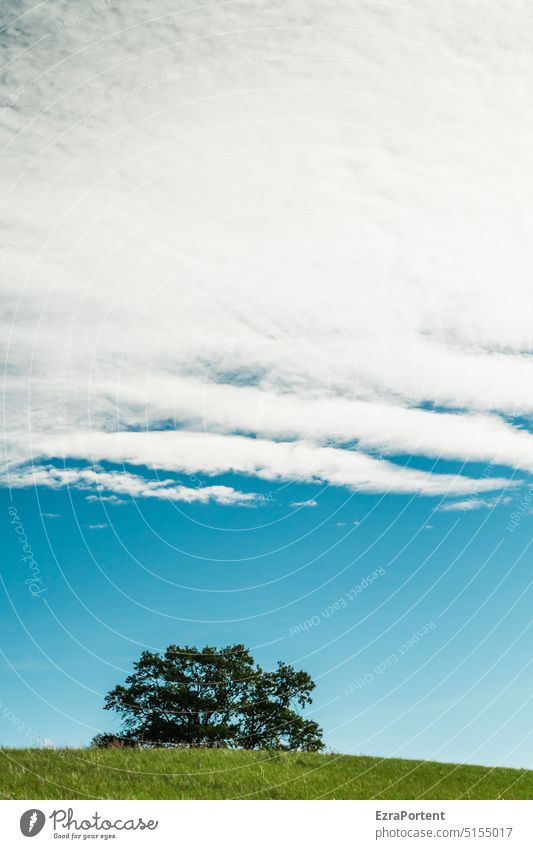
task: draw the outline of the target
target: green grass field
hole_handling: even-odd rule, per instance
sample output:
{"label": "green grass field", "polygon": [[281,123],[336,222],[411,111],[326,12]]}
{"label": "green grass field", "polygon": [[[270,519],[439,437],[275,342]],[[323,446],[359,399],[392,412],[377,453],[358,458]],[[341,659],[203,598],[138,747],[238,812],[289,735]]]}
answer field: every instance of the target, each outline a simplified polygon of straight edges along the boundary
{"label": "green grass field", "polygon": [[0,790],[5,798],[24,799],[240,799],[531,799],[533,795],[533,771],[354,756],[194,749],[155,750],[85,749],[73,750],[19,749],[1,749]]}

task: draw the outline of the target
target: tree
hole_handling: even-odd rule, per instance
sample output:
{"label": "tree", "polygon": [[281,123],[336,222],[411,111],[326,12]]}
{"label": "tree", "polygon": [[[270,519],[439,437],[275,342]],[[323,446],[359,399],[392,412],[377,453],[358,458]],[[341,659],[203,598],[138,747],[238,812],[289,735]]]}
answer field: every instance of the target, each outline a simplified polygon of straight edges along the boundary
{"label": "tree", "polygon": [[305,719],[296,710],[312,703],[310,694],[315,686],[309,674],[279,661],[274,671],[266,672],[256,664],[248,649],[239,644],[225,647],[220,650],[206,645],[201,651],[195,647],[170,645],[163,654],[144,651],[124,685],[118,685],[106,695],[105,709],[116,711],[123,719],[123,730],[118,734],[99,734],[92,741],[92,746],[222,746],[248,748],[273,748],[315,751],[323,748],[321,729],[316,722]]}
{"label": "tree", "polygon": [[292,667],[279,661],[275,672],[265,672],[258,666],[245,701],[241,706],[241,745],[245,748],[280,748],[316,751],[324,747],[321,739],[322,731],[316,722],[304,719],[290,705],[294,705],[303,708],[312,702],[310,694],[315,686],[308,673],[296,670]]}

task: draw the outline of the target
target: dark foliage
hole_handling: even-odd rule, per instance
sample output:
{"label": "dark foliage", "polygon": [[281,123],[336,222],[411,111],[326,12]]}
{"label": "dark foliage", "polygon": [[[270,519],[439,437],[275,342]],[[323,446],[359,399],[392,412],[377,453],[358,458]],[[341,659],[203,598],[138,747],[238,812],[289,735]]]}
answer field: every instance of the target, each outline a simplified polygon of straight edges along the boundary
{"label": "dark foliage", "polygon": [[184,746],[233,747],[252,749],[265,748],[311,751],[323,749],[321,728],[315,722],[304,718],[296,711],[311,703],[311,693],[315,685],[307,673],[280,662],[274,671],[264,672],[243,645],[228,646],[220,650],[207,646],[202,649],[170,645],[163,655],[145,651],[134,665],[134,671],[126,680],[125,685],[118,685],[106,695],[105,708],[119,713],[124,721],[121,734],[99,734],[92,741],[92,746]]}

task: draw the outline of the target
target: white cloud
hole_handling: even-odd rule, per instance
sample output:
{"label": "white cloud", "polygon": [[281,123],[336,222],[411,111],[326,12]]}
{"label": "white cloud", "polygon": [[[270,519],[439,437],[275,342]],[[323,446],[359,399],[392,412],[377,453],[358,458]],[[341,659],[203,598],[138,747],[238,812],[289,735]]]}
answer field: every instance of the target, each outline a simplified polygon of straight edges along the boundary
{"label": "white cloud", "polygon": [[298,502],[294,502],[289,506],[296,508],[304,508],[302,507],[314,508],[318,506],[318,502],[313,499]]}
{"label": "white cloud", "polygon": [[136,498],[150,498],[177,502],[205,504],[211,502],[223,505],[240,504],[252,504],[261,500],[261,496],[252,492],[245,493],[226,486],[209,486],[189,487],[178,484],[172,479],[158,480],[148,480],[140,476],[118,471],[106,472],[100,469],[84,468],[58,468],[51,465],[37,467],[18,469],[9,477],[9,485],[13,488],[23,488],[29,486],[44,486],[56,489],[67,487],[80,490],[98,490],[98,495],[87,496],[88,501],[110,501],[116,504],[125,502],[114,495],[104,495],[103,492],[126,494]]}
{"label": "white cloud", "polygon": [[101,502],[108,503],[112,504],[116,506],[121,505],[127,503],[126,501],[113,494],[109,495],[104,495],[100,491],[98,495],[87,495],[85,498],[86,501],[90,503],[96,503]]}
{"label": "white cloud", "polygon": [[130,386],[127,398],[125,388],[116,383],[102,387],[108,397],[122,397],[117,409],[120,417],[130,426],[140,427],[147,421],[172,421],[204,431],[218,433],[248,432],[276,439],[295,439],[342,444],[356,441],[361,449],[388,454],[412,454],[439,458],[496,464],[533,471],[533,435],[507,423],[497,416],[477,413],[449,413],[404,407],[399,404],[326,396],[306,398],[294,391],[281,393],[255,387],[203,382],[189,378],[167,378],[154,379],[144,388]]}
{"label": "white cloud", "polygon": [[91,524],[87,525],[87,528],[93,530],[97,530],[104,529],[108,527],[108,523],[97,523],[95,524]]}
{"label": "white cloud", "polygon": [[[401,493],[415,493],[430,496],[461,494],[490,491],[518,484],[498,477],[472,478],[460,475],[429,473],[368,456],[358,451],[322,446],[304,441],[282,442],[240,436],[180,431],[153,431],[118,433],[78,433],[45,438],[31,437],[37,456],[50,458],[67,457],[99,463],[104,461],[115,464],[141,465],[186,474],[200,472],[210,476],[233,473],[270,480],[291,480],[303,483],[321,482],[350,489],[370,492],[389,491]],[[115,493],[130,491],[133,486],[145,497],[159,497],[152,494],[155,490],[167,493],[171,480],[148,482],[131,475],[114,472],[59,470],[47,466],[33,469],[31,479],[35,485],[60,486],[80,478],[91,485],[112,483]],[[26,471],[15,470],[8,478],[12,486],[26,485]]]}
{"label": "white cloud", "polygon": [[446,512],[463,511],[461,512],[475,510],[483,508],[492,509],[499,506],[508,505],[513,500],[509,497],[497,497],[495,498],[487,499],[471,498],[459,501],[445,503],[439,506],[439,510]]}
{"label": "white cloud", "polygon": [[[184,12],[162,0],[155,16],[147,0],[110,4],[79,18],[69,3],[59,0],[54,5],[19,3],[16,23],[9,27],[12,6],[4,7],[7,100],[3,109],[4,181],[9,212],[0,227],[5,309],[0,324],[6,343],[6,450],[15,480],[23,481],[26,465],[36,461],[42,486],[88,485],[87,477],[68,482],[42,463],[55,457],[137,464],[164,471],[216,475],[228,471],[269,480],[319,481],[353,489],[444,495],[479,493],[506,487],[505,474],[489,479],[494,465],[533,472],[533,437],[525,425],[502,418],[532,415],[533,313],[531,218],[526,187],[532,175],[528,141],[533,129],[525,83],[533,61],[520,21],[497,7],[481,18],[475,5],[447,0],[440,17],[406,8],[319,0],[203,6]],[[201,489],[113,478],[104,497],[117,503],[124,492],[140,497],[250,503],[249,494],[207,485]],[[392,457],[403,454],[489,464],[486,476],[430,474],[367,456],[377,453]],[[152,433],[125,433],[131,427]]]}

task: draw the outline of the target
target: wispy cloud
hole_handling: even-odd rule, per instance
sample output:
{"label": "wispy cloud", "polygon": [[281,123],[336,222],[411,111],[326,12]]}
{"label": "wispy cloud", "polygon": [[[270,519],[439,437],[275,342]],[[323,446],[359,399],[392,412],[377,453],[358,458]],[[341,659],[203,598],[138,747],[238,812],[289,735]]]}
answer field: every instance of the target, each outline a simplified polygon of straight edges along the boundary
{"label": "wispy cloud", "polygon": [[128,503],[123,499],[113,494],[109,495],[105,495],[100,490],[98,495],[87,495],[85,498],[87,502],[92,503],[98,502],[109,503],[116,506],[121,505]]}
{"label": "wispy cloud", "polygon": [[10,476],[9,483],[12,488],[24,488],[28,486],[45,486],[53,489],[70,488],[78,490],[98,490],[98,495],[88,495],[87,499],[93,501],[110,501],[115,504],[125,502],[114,494],[109,495],[105,493],[118,493],[136,498],[148,498],[187,503],[204,503],[214,502],[222,505],[241,504],[252,504],[261,501],[261,496],[252,492],[245,493],[226,486],[211,486],[189,487],[177,483],[173,479],[151,480],[122,471],[114,471],[108,472],[91,468],[75,468],[61,469],[51,465],[20,469]]}
{"label": "wispy cloud", "polygon": [[[231,435],[169,430],[165,431],[114,433],[77,433],[72,435],[33,439],[34,448],[40,457],[65,457],[124,465],[141,465],[190,475],[199,471],[209,476],[233,473],[270,480],[291,480],[303,483],[322,482],[356,491],[414,493],[430,496],[467,494],[491,491],[518,484],[502,478],[488,477],[477,479],[455,474],[433,474],[372,457],[358,451],[323,446],[304,441],[281,442]],[[135,486],[144,497],[159,497],[160,492],[169,493],[173,482],[169,480],[149,482],[131,475],[114,472],[104,473],[90,470],[57,469],[51,466],[41,466],[28,470],[15,470],[9,474],[10,485],[17,487],[32,482],[36,485],[61,486],[77,481],[96,486],[96,478],[104,485],[110,483],[115,493],[128,492]],[[189,494],[179,486],[176,500],[186,500]],[[191,498],[200,501],[199,490],[191,489]],[[218,487],[208,487],[208,491],[217,491]],[[258,499],[252,493],[249,500]]]}
{"label": "wispy cloud", "polygon": [[492,509],[499,506],[507,505],[512,502],[512,498],[508,497],[497,497],[489,499],[471,498],[459,501],[447,502],[440,505],[438,509],[444,512],[453,512],[457,511],[466,512],[481,509]]}

